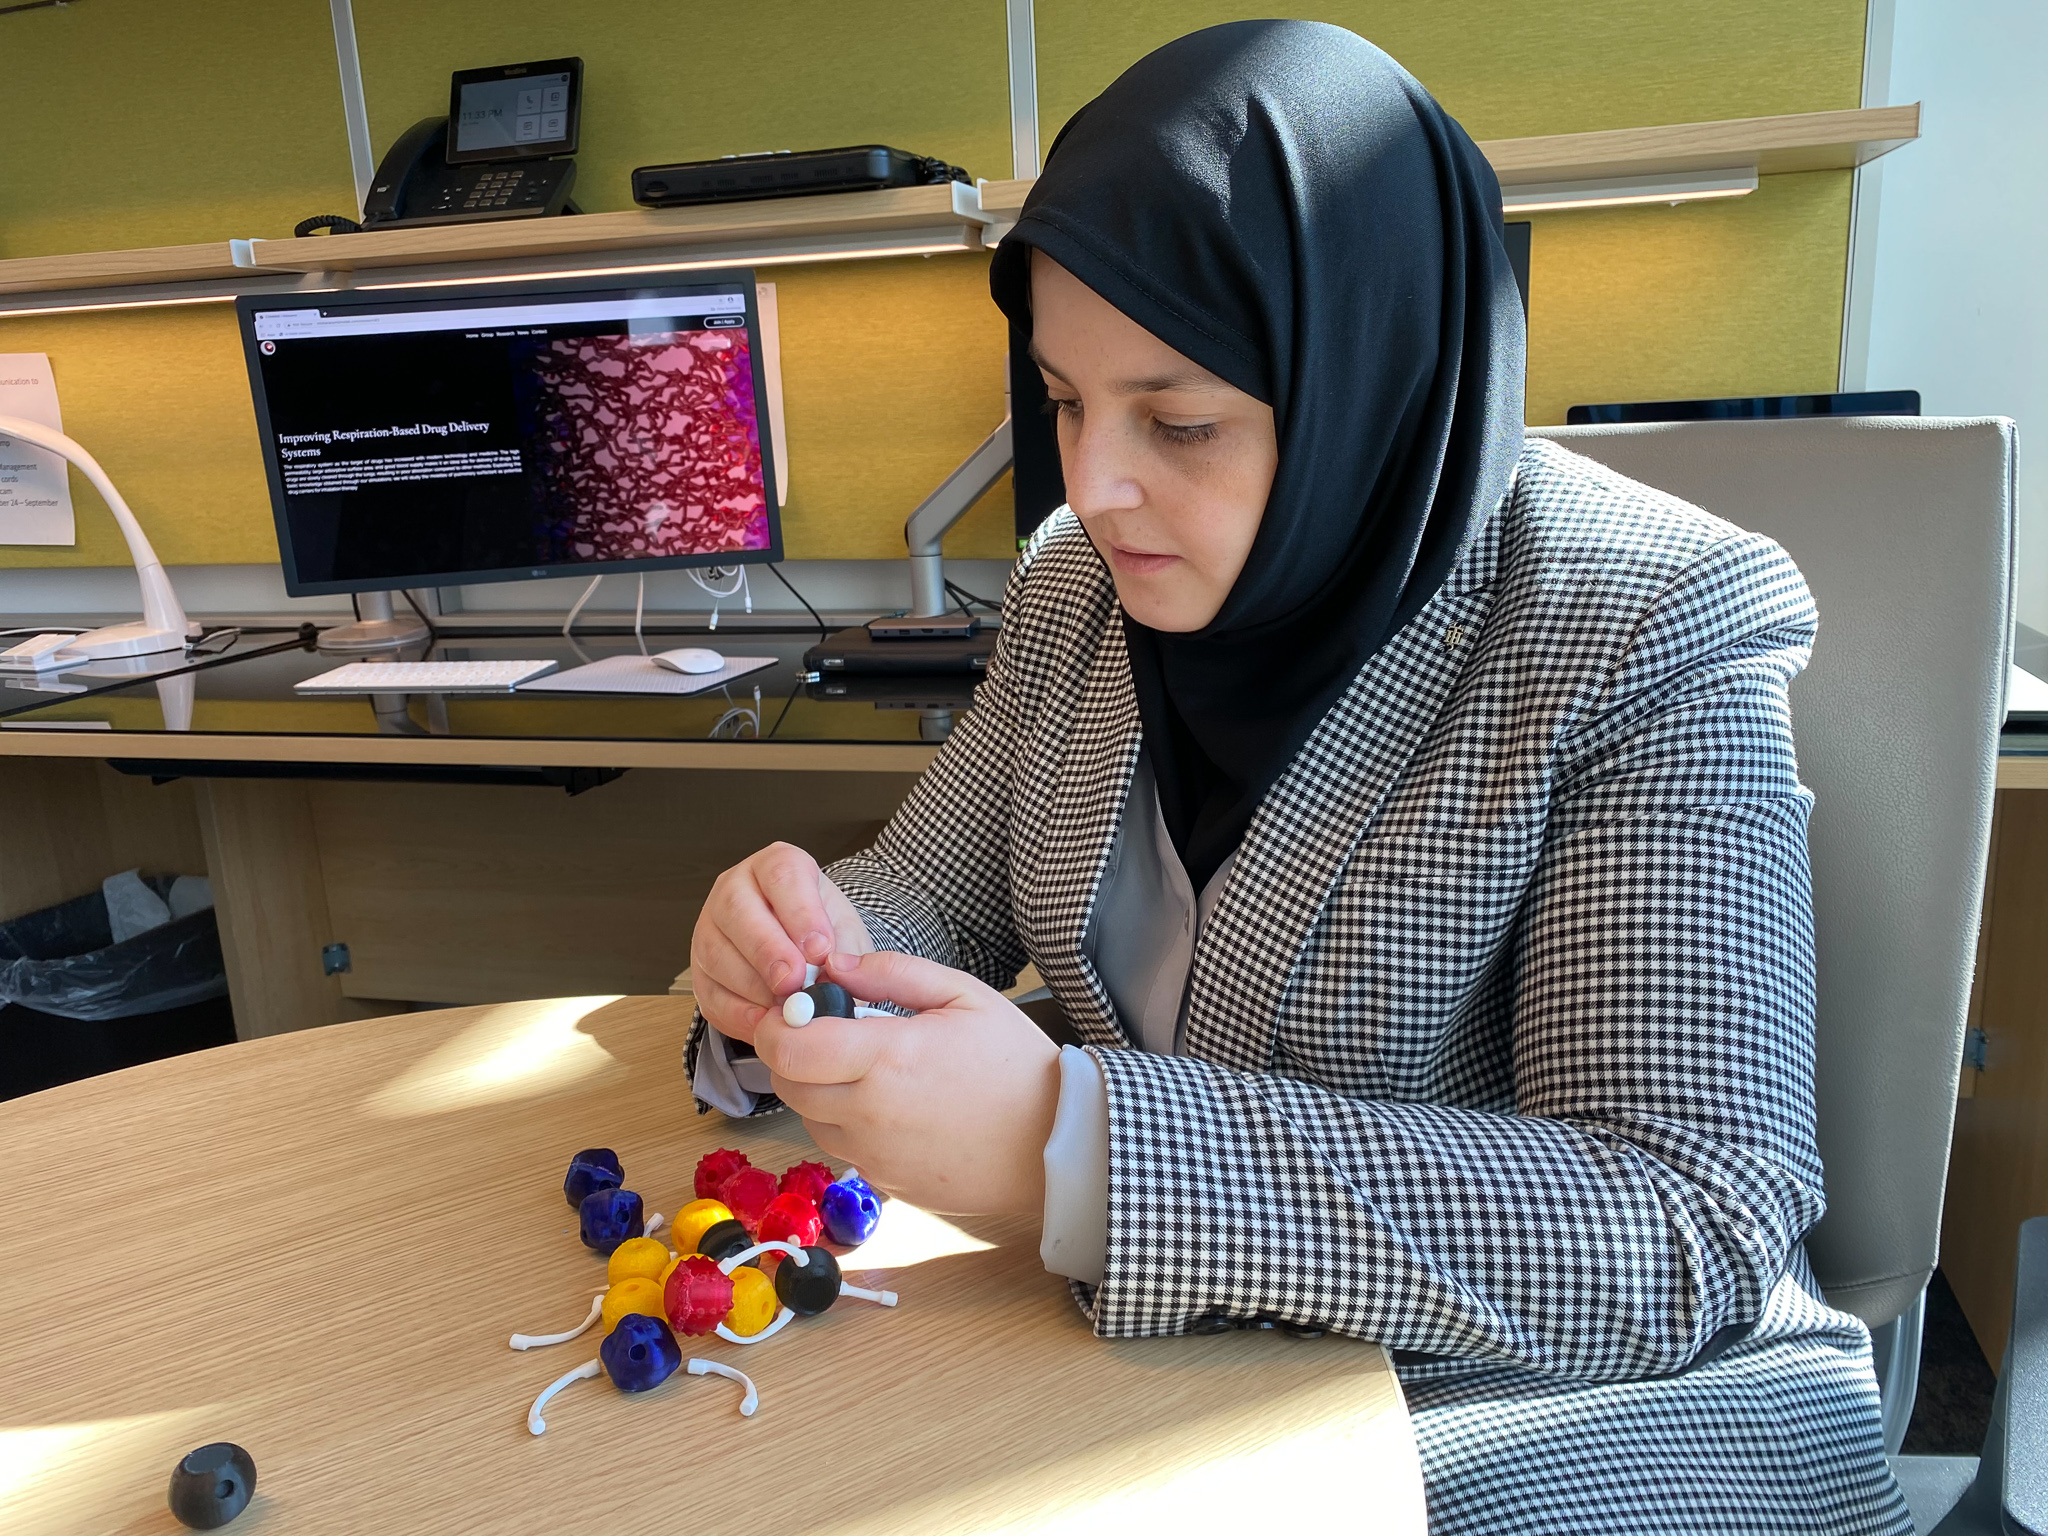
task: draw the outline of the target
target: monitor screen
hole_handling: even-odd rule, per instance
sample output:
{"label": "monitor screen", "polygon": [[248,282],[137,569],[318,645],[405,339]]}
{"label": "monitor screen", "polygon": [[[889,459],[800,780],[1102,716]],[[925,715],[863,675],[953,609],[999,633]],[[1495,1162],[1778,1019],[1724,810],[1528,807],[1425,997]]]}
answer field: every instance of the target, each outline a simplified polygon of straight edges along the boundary
{"label": "monitor screen", "polygon": [[469,83],[461,89],[461,111],[455,127],[455,148],[461,153],[545,144],[552,145],[567,142],[567,101],[570,85],[569,76],[565,73],[542,77]]}
{"label": "monitor screen", "polygon": [[242,297],[238,305],[288,592],[300,595],[780,560],[781,538],[770,450],[757,405],[765,396],[752,274],[682,285],[607,289],[558,283],[509,293],[501,286],[440,290],[426,297],[371,293]]}

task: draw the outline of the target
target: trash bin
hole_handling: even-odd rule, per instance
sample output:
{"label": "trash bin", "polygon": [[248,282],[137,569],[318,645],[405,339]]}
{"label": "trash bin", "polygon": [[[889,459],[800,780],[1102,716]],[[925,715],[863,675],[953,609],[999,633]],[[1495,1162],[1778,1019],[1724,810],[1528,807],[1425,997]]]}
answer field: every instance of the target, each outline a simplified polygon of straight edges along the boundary
{"label": "trash bin", "polygon": [[229,1042],[235,1039],[217,923],[205,880],[192,877],[142,877],[132,871],[106,880],[101,891],[0,923],[0,1098],[8,1098],[146,1061]]}

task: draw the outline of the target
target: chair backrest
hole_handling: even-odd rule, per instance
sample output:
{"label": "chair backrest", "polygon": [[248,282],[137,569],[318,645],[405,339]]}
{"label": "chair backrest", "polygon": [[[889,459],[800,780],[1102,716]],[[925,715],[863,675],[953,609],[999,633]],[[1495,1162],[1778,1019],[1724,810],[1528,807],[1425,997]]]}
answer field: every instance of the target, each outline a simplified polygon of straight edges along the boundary
{"label": "chair backrest", "polygon": [[1539,434],[1782,544],[1808,579],[1821,617],[1813,661],[1790,690],[1801,776],[1816,794],[1810,837],[1817,940],[1817,1125],[1827,1180],[1828,1213],[1807,1239],[1816,1275],[1833,1303],[1878,1327],[1911,1306],[1934,1268],[1990,825],[1998,739],[2009,665],[2014,429],[2007,420],[1870,417],[1546,429]]}

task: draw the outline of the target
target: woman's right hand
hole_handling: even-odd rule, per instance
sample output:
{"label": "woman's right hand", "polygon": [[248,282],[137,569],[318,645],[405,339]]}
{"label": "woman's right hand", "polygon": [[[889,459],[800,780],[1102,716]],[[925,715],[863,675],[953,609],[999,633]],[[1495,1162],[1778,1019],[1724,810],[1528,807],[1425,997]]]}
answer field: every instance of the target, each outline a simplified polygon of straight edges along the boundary
{"label": "woman's right hand", "polygon": [[830,954],[865,954],[874,949],[860,915],[806,851],[779,841],[719,875],[699,916],[690,948],[695,1001],[710,1025],[726,1037],[749,1042],[765,1012],[804,986],[806,964],[822,965]]}

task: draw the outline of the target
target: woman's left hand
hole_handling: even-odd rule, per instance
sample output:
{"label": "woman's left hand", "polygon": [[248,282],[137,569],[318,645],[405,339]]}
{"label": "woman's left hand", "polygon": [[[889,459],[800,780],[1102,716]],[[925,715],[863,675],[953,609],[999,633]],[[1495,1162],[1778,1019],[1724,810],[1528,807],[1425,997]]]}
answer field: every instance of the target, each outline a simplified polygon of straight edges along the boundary
{"label": "woman's left hand", "polygon": [[771,1072],[774,1092],[802,1116],[813,1139],[832,1158],[855,1165],[869,1181],[920,1206],[947,1212],[1037,1214],[1044,1202],[1043,1149],[1053,1126],[1059,1091],[1058,1049],[1028,1016],[980,980],[921,958],[894,952],[831,956],[824,975],[866,1002],[886,1001],[917,1010],[913,1017],[873,1016],[852,1020],[821,1018],[794,1029],[772,1014],[755,1030],[753,1047]]}

